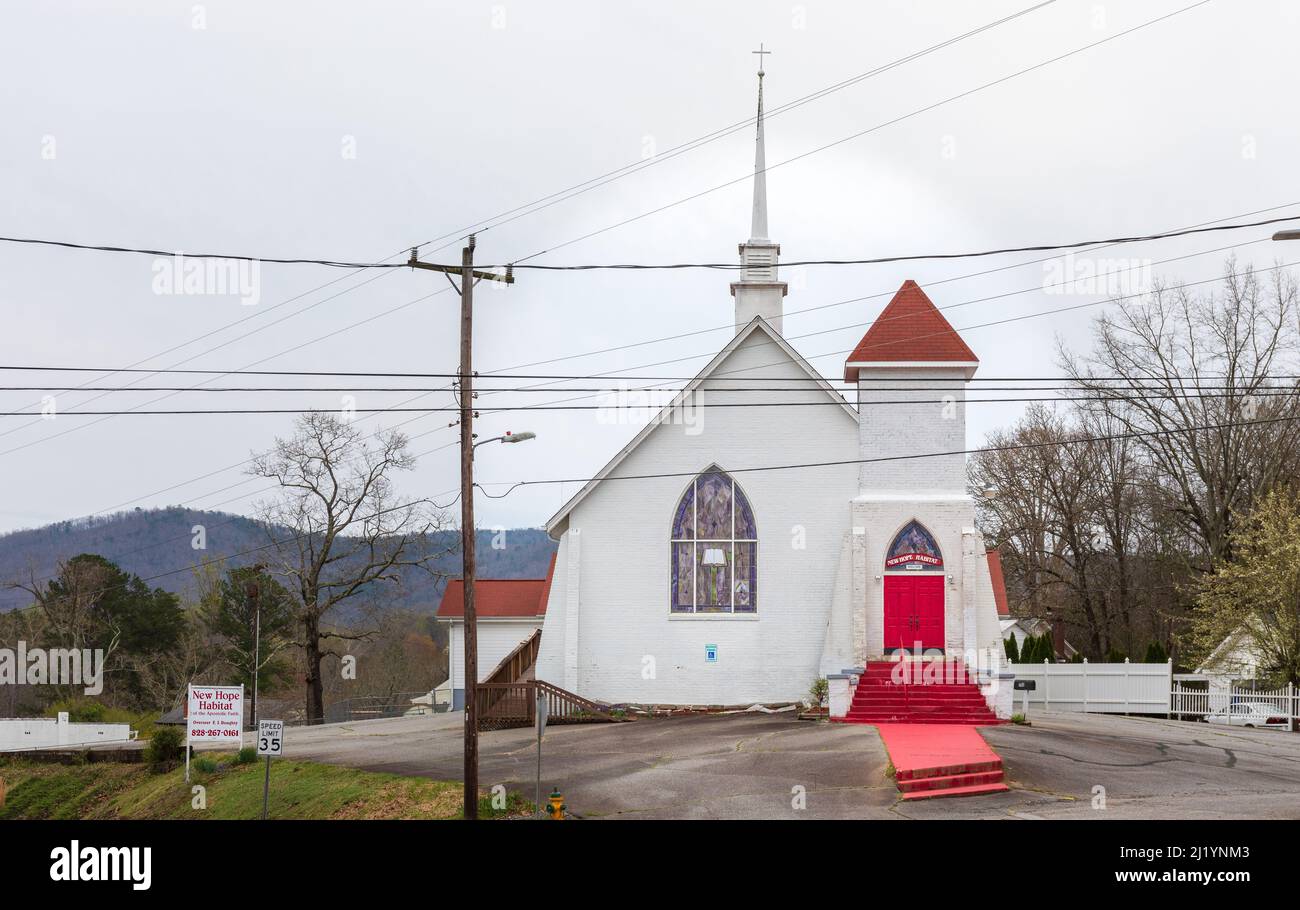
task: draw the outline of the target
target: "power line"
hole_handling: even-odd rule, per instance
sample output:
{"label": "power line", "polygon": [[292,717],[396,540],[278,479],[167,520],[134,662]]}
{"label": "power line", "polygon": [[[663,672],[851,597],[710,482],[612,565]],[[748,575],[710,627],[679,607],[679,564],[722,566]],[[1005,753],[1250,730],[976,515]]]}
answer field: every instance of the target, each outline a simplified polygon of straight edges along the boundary
{"label": "power line", "polygon": [[[1300,388],[1273,387],[1232,387],[1230,391],[1162,391],[1145,387],[1137,390],[1154,394],[1131,394],[1123,389],[1114,389],[1115,394],[1072,396],[1000,398],[878,399],[862,402],[864,406],[891,405],[1013,403],[1045,402],[1204,399],[1254,397],[1295,397],[1300,394]],[[62,412],[56,416],[173,416],[218,415],[339,414],[345,410],[337,408],[231,408],[227,409],[203,409],[88,411]],[[658,406],[651,404],[625,403],[586,405],[551,404],[475,407],[476,412],[486,413],[603,410],[640,410]],[[843,406],[846,402],[842,399],[807,401],[793,400],[775,401],[721,402],[702,401],[679,405],[685,409],[712,408]],[[459,413],[460,407],[390,407],[386,408],[347,408],[345,414],[412,413]],[[730,388],[693,390],[696,396],[731,392]],[[0,412],[0,416],[32,416],[33,412]],[[660,390],[680,393],[687,390]]]}
{"label": "power line", "polygon": [[[734,331],[734,320],[709,328],[696,330],[569,355],[516,365],[505,370],[518,370],[613,352],[725,330]],[[929,288],[1051,261],[1060,257],[1048,256],[927,282]],[[858,302],[892,296],[897,290],[891,289],[873,294],[844,299],[824,304],[787,310],[783,314],[783,318],[814,312]],[[1186,226],[1195,227],[1217,224],[1237,218],[1251,217],[1300,204],[1300,202],[1291,202]],[[1093,253],[1110,247],[1104,245],[1096,248]],[[496,375],[504,371],[493,371],[489,375]]]}
{"label": "power line", "polygon": [[[95,392],[122,393],[169,391],[213,393],[405,393],[409,392],[428,393],[445,391],[445,387],[375,387],[353,386],[319,387],[157,387],[94,387]],[[614,386],[543,388],[532,386],[483,389],[495,393],[529,393],[578,392],[612,394],[623,394],[647,391],[664,392],[692,391],[691,387],[639,386]],[[806,387],[820,385],[814,377],[782,377],[783,381],[798,382],[802,384],[785,388],[766,386],[740,386],[710,387],[701,390],[709,393],[802,391]],[[983,386],[978,391],[1069,391],[1077,386],[1075,385]],[[1102,378],[1095,381],[1134,382],[1156,382],[1167,377],[1126,376]],[[66,391],[63,387],[45,386],[0,386],[0,391]],[[856,384],[842,391],[898,391],[898,387],[875,386]],[[1198,382],[1199,389],[1236,389],[1239,385],[1214,385]],[[1269,373],[1265,379],[1300,378]],[[981,382],[976,376],[962,382]],[[917,382],[914,378],[895,381]],[[1285,385],[1268,388],[1287,389]],[[1201,378],[1171,376],[1167,378]],[[1070,377],[1059,377],[1063,382]]]}
{"label": "power line", "polygon": [[[779,267],[863,265],[976,258],[1015,253],[1072,250],[1101,245],[1112,246],[1259,227],[1300,220],[1300,216],[1294,215],[1238,224],[1197,227],[1179,230],[1050,244],[1042,244],[951,253],[925,253],[871,258],[806,260],[780,263]],[[552,265],[542,264],[502,264],[486,265],[482,268],[507,268],[552,271],[631,270],[677,270],[700,269],[736,271],[748,267],[742,263],[714,263],[697,263],[638,264],[634,263]],[[157,251],[81,245],[0,237],[0,241],[44,243],[83,249],[110,250],[119,252],[152,253]],[[252,257],[195,254],[190,258],[236,259],[269,262],[324,262],[317,260],[256,259]],[[402,268],[408,264],[338,264],[350,268]]]}
{"label": "power line", "polygon": [[[1000,452],[1146,438],[1157,436],[1228,429],[1240,427],[1269,425],[1300,420],[1300,414],[1245,421],[1233,421],[1163,430],[1140,431],[1056,440],[1009,444],[979,448],[815,462],[782,464],[752,467],[724,468],[725,473],[733,474],[834,467],[970,455],[992,452]],[[700,470],[695,470],[638,474],[612,475],[603,477],[561,478],[514,482],[511,491],[520,487],[559,484],[658,479],[699,476]],[[487,482],[492,486],[504,486],[511,482]]]}
{"label": "power line", "polygon": [[[1142,293],[1115,297],[1025,314],[973,325],[960,327],[954,331],[960,332],[1003,325],[1080,309],[1088,308],[1142,296]],[[630,369],[651,368],[679,362],[700,359],[714,354],[702,354],[678,358],[605,372],[587,378],[606,378]],[[711,374],[710,379],[737,373],[745,373],[770,366],[780,366],[785,361],[775,361],[766,364],[762,364]],[[1183,289],[1222,280],[1225,276],[1193,282],[1186,282],[1171,286],[1171,289]],[[901,343],[910,343],[928,338],[948,335],[947,330],[901,339]],[[845,355],[852,352],[852,348],[842,350],[832,351],[812,356],[808,360],[816,360],[824,357]],[[869,323],[864,323],[856,325],[840,327],[836,329],[808,333],[804,336],[792,336],[789,340],[797,340],[801,338],[849,328],[856,328]],[[1296,262],[1282,264],[1262,271],[1266,273],[1279,270],[1297,264]],[[914,378],[899,378],[900,382],[917,382]],[[579,398],[562,399],[554,403],[568,402],[581,399]],[[676,378],[664,381],[677,381]],[[766,342],[772,345],[776,342]],[[885,347],[883,344],[875,347]],[[1231,273],[1235,276],[1240,273]]]}
{"label": "power line", "polygon": [[[1002,248],[968,252],[919,254],[863,259],[837,259],[807,260],[779,263],[778,267],[863,265],[986,257],[1011,253],[1071,250],[1098,245],[1111,246],[1207,233],[1229,231],[1299,220],[1300,216],[1286,216],[1251,223],[1194,228],[1176,231],[1090,240],[1065,243]],[[516,270],[584,271],[595,270],[673,270],[696,269],[738,270],[749,267],[742,263],[704,263],[636,264],[615,264],[553,265],[517,264],[512,267]],[[505,266],[485,266],[495,268]]]}
{"label": "power line", "polygon": [[355,270],[372,269],[388,269],[405,267],[405,263],[385,263],[381,262],[367,263],[305,258],[281,258],[232,254],[189,253],[179,250],[163,251],[165,250],[107,245],[84,244],[66,241],[19,237],[0,236],[0,242],[20,244],[50,246],[77,250],[147,255],[155,257],[193,259],[212,259],[277,264],[307,264]]}
{"label": "power line", "polygon": [[[862,402],[864,406],[887,405],[962,405],[966,404],[1092,401],[1158,400],[1238,398],[1250,395],[1258,397],[1296,397],[1300,392],[1292,390],[1242,391],[1231,392],[1136,395],[1117,394],[1089,396],[1053,397],[918,399],[884,399]],[[340,414],[339,408],[230,408],[226,409],[200,409],[76,411],[62,412],[56,416],[138,416],[143,417],[180,416],[291,415]],[[639,410],[669,406],[663,405],[630,403],[626,404],[565,405],[531,405],[476,407],[476,411],[484,414],[521,412]],[[821,401],[697,402],[675,406],[688,410],[700,408],[760,408],[773,407],[790,408],[828,406],[842,407],[846,401]],[[459,407],[392,407],[348,409],[348,414],[410,413],[459,413]],[[9,412],[0,411],[0,417],[34,416],[31,411]]]}

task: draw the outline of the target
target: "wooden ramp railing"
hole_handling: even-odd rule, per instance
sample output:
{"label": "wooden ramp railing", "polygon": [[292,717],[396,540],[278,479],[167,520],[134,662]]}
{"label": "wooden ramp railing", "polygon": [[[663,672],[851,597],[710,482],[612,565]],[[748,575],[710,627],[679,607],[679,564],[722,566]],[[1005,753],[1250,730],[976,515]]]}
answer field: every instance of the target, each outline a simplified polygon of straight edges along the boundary
{"label": "wooden ramp railing", "polygon": [[513,683],[523,679],[534,666],[540,649],[540,639],[543,631],[539,628],[500,661],[480,685],[486,684]]}
{"label": "wooden ramp railing", "polygon": [[529,726],[536,724],[536,705],[539,692],[546,700],[549,724],[612,721],[608,706],[595,702],[543,681],[533,679],[506,683],[481,683],[478,687],[479,727],[484,730]]}

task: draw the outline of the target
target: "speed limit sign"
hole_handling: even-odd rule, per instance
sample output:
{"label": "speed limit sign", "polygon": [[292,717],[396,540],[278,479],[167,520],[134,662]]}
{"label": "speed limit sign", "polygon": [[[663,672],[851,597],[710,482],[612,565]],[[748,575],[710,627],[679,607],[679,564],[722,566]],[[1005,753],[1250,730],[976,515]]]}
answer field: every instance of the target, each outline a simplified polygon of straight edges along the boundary
{"label": "speed limit sign", "polygon": [[260,720],[258,725],[257,756],[281,757],[283,753],[283,736],[284,722],[280,720]]}

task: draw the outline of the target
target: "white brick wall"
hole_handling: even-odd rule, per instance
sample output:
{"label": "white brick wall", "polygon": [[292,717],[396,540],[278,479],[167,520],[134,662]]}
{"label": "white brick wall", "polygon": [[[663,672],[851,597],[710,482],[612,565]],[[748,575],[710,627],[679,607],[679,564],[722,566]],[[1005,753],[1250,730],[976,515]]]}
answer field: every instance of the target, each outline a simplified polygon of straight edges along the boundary
{"label": "white brick wall", "polygon": [[[960,452],[965,449],[965,381],[962,369],[919,369],[924,378],[899,382],[906,373],[898,369],[864,369],[859,371],[858,394],[862,456],[865,460],[938,452]],[[907,459],[862,464],[860,482],[862,494],[898,496],[904,494],[964,496],[966,485],[965,456],[958,454],[941,458]],[[888,403],[899,400],[917,402],[913,404]]]}
{"label": "white brick wall", "polygon": [[[480,619],[477,624],[477,665],[479,681],[483,681],[490,672],[516,647],[530,636],[541,624],[537,619]],[[449,646],[452,684],[454,689],[463,689],[465,680],[463,622],[450,622]]]}

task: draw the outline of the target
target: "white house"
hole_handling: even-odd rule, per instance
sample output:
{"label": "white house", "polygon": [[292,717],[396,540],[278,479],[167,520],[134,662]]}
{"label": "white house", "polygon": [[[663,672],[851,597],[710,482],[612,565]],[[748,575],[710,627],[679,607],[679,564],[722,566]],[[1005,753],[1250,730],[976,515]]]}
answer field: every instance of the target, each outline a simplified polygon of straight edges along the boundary
{"label": "white house", "polygon": [[1210,654],[1195,672],[1196,676],[1204,676],[1209,682],[1211,690],[1228,690],[1234,683],[1256,679],[1261,658],[1252,632],[1243,626],[1226,637]]}
{"label": "white house", "polygon": [[[553,556],[546,577],[541,579],[477,580],[475,584],[475,608],[477,619],[477,663],[480,682],[485,681],[501,661],[542,627],[555,565]],[[449,684],[452,710],[461,710],[464,706],[464,588],[461,578],[449,581],[435,615],[438,621],[449,624]],[[430,693],[436,699],[447,683]]]}
{"label": "white house", "polygon": [[731,284],[736,335],[669,405],[562,507],[545,526],[560,545],[545,613],[536,677],[590,698],[610,702],[704,705],[783,701],[804,697],[815,679],[904,654],[958,657],[998,675],[1004,656],[989,562],[966,485],[965,393],[979,360],[915,281],[905,282],[844,363],[845,398],[781,334],[786,285],[777,275],[780,247],[768,235],[761,72],[751,235],[741,246],[738,280]]}

